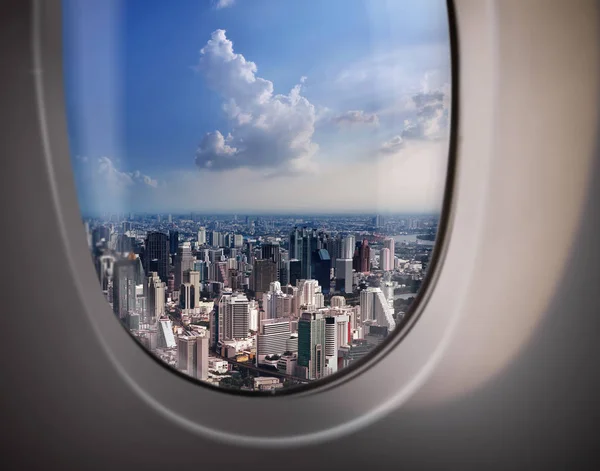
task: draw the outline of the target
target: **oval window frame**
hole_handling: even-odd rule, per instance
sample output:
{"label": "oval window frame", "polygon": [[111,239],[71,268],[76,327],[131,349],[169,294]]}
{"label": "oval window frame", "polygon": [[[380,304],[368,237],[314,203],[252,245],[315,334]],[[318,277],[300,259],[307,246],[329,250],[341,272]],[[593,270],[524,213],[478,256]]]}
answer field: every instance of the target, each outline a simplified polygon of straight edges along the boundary
{"label": "oval window frame", "polygon": [[[150,405],[188,428],[213,438],[256,446],[282,446],[312,442],[353,430],[377,418],[409,396],[426,376],[441,352],[457,316],[457,309],[448,309],[446,314],[436,313],[434,326],[423,322],[430,303],[434,289],[438,291],[442,265],[447,258],[450,244],[450,231],[454,233],[458,215],[456,189],[459,183],[457,171],[459,126],[458,111],[460,103],[458,54],[457,19],[452,0],[448,3],[452,81],[451,124],[447,177],[438,240],[434,249],[430,271],[407,316],[407,321],[385,342],[363,360],[337,374],[309,385],[271,394],[233,392],[204,385],[162,363],[137,342],[131,342],[131,335],[110,315],[109,308],[97,287],[97,279],[89,260],[89,250],[83,232],[68,147],[62,64],[62,30],[60,1],[45,2],[36,1],[34,11],[34,56],[39,73],[36,78],[37,97],[49,178],[53,192],[54,204],[77,293],[99,341],[124,380]],[[388,384],[379,384],[374,392],[370,386],[391,365],[400,375]],[[466,181],[470,194],[486,180],[476,171],[479,186],[472,178]],[[417,361],[397,361],[413,352]],[[480,13],[483,19],[492,22],[484,5]],[[493,36],[489,32],[486,47],[493,49]],[[211,403],[210,409],[195,410],[206,401]],[[461,222],[473,227],[473,220],[467,221],[463,210]],[[362,393],[366,400],[358,405],[354,398]],[[233,413],[225,419],[219,412],[222,408]],[[252,423],[252,436],[245,435],[248,423]],[[274,426],[284,413],[289,420]],[[485,170],[486,159],[481,159],[480,167]],[[326,414],[315,413],[324,407],[328,410]],[[487,100],[491,104],[492,93],[486,93]],[[420,343],[428,338],[426,348]]]}

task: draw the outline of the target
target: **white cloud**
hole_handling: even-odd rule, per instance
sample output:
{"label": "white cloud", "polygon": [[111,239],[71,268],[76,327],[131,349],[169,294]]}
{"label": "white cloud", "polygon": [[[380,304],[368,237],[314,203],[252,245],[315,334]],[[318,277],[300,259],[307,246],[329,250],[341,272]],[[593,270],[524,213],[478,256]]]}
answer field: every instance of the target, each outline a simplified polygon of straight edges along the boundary
{"label": "white cloud", "polygon": [[369,125],[373,125],[377,126],[379,123],[379,119],[377,114],[371,113],[366,113],[361,110],[351,110],[336,116],[333,118],[333,122],[341,126],[346,125],[364,124]]}
{"label": "white cloud", "polygon": [[381,152],[386,154],[393,153],[397,152],[403,147],[404,141],[400,135],[397,135],[389,140],[383,143],[380,149]]}
{"label": "white cloud", "polygon": [[105,156],[100,157],[96,159],[90,159],[86,156],[77,156],[76,159],[88,168],[84,174],[99,186],[105,186],[109,189],[114,190],[122,190],[128,187],[135,187],[139,185],[155,188],[158,186],[158,181],[142,173],[138,170],[131,172],[122,172],[115,164],[116,159]]}
{"label": "white cloud", "polygon": [[401,133],[402,138],[407,139],[426,139],[433,140],[446,139],[448,135],[450,111],[450,86],[444,83],[444,86],[432,91],[426,84],[424,90],[416,94],[411,98],[416,111],[415,116],[404,121],[404,127]]}
{"label": "white cloud", "polygon": [[273,82],[257,76],[257,65],[234,51],[232,42],[227,38],[225,30],[217,30],[212,33],[211,38],[201,50],[199,63],[196,69],[203,75],[209,87],[219,93],[225,101],[223,109],[231,124],[231,131],[225,139],[219,130],[204,135],[197,152],[195,162],[200,169],[219,171],[240,168],[266,169],[273,173],[284,173],[304,171],[313,168],[312,158],[318,150],[318,145],[312,141],[316,116],[315,108],[301,93],[301,84],[296,85],[287,95],[274,94]]}
{"label": "white cloud", "polygon": [[236,0],[215,0],[214,5],[216,9],[221,9],[230,7],[234,5],[235,1]]}
{"label": "white cloud", "polygon": [[[202,211],[273,212],[321,212],[430,211],[439,210],[444,189],[444,181],[446,170],[447,143],[442,141],[411,140],[403,143],[402,154],[385,154],[376,159],[346,160],[342,166],[337,162],[321,165],[318,173],[308,176],[266,179],[249,168],[232,169],[228,172],[201,172],[175,171],[165,175],[166,183],[150,193],[133,195],[135,207],[142,211]],[[218,198],[206,197],[217,194]]]}

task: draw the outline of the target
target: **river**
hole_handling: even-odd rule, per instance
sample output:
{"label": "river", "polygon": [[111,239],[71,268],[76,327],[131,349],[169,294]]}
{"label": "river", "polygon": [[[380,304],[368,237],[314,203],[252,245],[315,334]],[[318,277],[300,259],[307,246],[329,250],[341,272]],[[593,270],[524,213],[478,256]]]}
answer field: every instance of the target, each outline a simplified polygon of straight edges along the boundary
{"label": "river", "polygon": [[407,243],[411,244],[416,242],[420,245],[424,245],[433,246],[435,243],[435,241],[431,241],[421,240],[417,239],[417,234],[412,234],[408,235],[401,235],[393,236],[394,241],[399,244],[402,243]]}

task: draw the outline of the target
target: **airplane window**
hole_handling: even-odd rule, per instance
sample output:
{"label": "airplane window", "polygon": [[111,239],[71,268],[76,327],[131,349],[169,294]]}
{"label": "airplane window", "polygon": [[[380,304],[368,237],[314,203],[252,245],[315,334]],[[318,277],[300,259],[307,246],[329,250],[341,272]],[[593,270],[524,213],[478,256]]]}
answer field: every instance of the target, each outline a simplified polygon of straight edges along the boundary
{"label": "airplane window", "polygon": [[250,392],[296,390],[325,381],[373,355],[403,327],[414,307],[414,300],[429,272],[440,223],[448,164],[451,85],[448,13],[445,2],[346,0],[310,1],[238,0],[189,1],[129,0],[63,1],[64,66],[70,148],[83,224],[101,289],[116,318],[140,344],[163,363],[191,378],[229,391]]}

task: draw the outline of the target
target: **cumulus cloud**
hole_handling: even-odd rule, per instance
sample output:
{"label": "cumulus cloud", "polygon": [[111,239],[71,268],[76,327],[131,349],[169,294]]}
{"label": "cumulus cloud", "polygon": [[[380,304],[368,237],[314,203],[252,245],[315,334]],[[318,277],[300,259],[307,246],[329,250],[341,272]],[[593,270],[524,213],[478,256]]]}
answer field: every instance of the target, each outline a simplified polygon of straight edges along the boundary
{"label": "cumulus cloud", "polygon": [[234,5],[235,1],[236,0],[215,0],[214,3],[215,8],[217,9],[221,9],[230,7]]}
{"label": "cumulus cloud", "polygon": [[118,169],[113,159],[105,156],[94,159],[90,159],[86,156],[77,156],[76,159],[83,164],[88,166],[88,173],[94,180],[103,182],[112,187],[122,188],[135,186],[137,184],[153,188],[158,187],[158,181],[142,173],[138,170],[131,172],[124,172]]}
{"label": "cumulus cloud", "polygon": [[379,123],[379,119],[377,115],[373,113],[366,113],[361,110],[352,110],[336,116],[333,118],[333,122],[339,125],[349,125],[362,124],[373,125],[377,126]]}
{"label": "cumulus cloud", "polygon": [[379,151],[386,154],[394,153],[398,151],[403,147],[404,141],[400,135],[397,135],[389,140],[383,143]]}
{"label": "cumulus cloud", "polygon": [[[421,91],[412,96],[412,106],[415,111],[415,116],[404,121],[404,127],[400,135],[405,139],[420,139],[437,140],[447,138],[449,123],[450,99],[450,87],[448,83],[439,84],[435,82],[439,77],[427,73],[422,81]],[[432,88],[432,83],[436,83],[436,89]]]}
{"label": "cumulus cloud", "polygon": [[225,137],[219,129],[204,135],[197,150],[195,162],[200,169],[219,171],[241,168],[266,169],[272,172],[285,173],[309,170],[313,167],[312,158],[318,150],[318,145],[312,141],[316,116],[315,107],[301,94],[302,85],[297,83],[288,94],[274,94],[273,82],[257,76],[257,65],[234,51],[232,41],[227,38],[225,30],[216,30],[200,52],[200,59],[196,70],[203,75],[208,86],[221,95],[224,100],[223,110],[230,123],[231,132]]}

